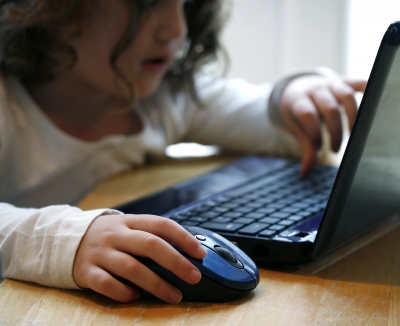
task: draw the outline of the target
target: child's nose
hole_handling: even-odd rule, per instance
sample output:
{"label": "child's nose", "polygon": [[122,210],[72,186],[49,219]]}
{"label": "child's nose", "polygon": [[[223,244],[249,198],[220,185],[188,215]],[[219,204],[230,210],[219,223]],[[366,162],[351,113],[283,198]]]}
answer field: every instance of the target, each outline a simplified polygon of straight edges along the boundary
{"label": "child's nose", "polygon": [[168,41],[181,40],[185,36],[187,32],[187,28],[185,15],[182,8],[172,8],[164,13],[162,21],[159,21],[158,37],[159,41],[168,42]]}

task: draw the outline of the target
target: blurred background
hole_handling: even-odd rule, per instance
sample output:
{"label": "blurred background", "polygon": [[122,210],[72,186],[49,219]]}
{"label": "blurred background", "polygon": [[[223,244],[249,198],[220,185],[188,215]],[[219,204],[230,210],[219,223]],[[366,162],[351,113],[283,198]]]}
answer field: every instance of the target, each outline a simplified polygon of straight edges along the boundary
{"label": "blurred background", "polygon": [[[285,74],[297,70],[315,66],[328,66],[343,75],[367,79],[369,75],[382,37],[390,23],[400,19],[400,0],[228,0],[230,14],[222,35],[222,40],[230,59],[230,66],[227,75],[231,77],[242,77],[253,83],[272,82],[276,81]],[[217,147],[194,144],[180,144],[167,147],[167,155],[175,157],[190,156],[206,156],[218,152]],[[358,101],[363,95],[359,94]]]}
{"label": "blurred background", "polygon": [[223,33],[223,42],[228,51],[231,60],[231,64],[228,76],[244,78],[254,83],[276,81],[280,76],[295,69],[321,65],[330,67],[342,74],[354,77],[368,78],[380,42],[383,35],[390,23],[400,19],[400,1],[394,0],[230,0],[231,13]]}

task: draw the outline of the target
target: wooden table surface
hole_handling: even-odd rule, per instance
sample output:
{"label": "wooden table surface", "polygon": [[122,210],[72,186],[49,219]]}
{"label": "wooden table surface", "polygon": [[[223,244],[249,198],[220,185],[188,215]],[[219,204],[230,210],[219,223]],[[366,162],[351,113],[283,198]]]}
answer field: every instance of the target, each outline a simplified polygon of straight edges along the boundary
{"label": "wooden table surface", "polygon": [[[185,302],[172,306],[157,300],[145,299],[127,304],[118,303],[91,291],[73,291],[48,288],[33,284],[11,280],[4,281],[0,286],[0,325],[192,325],[375,325],[400,325],[400,229],[397,222],[393,222],[327,256],[321,260],[310,264],[299,270],[279,270],[266,266],[259,266],[261,279],[258,287],[246,297],[236,301],[220,304]],[[138,197],[211,169],[229,161],[232,157],[216,157],[209,158],[173,160],[148,166],[129,173],[112,178],[99,185],[79,206],[85,209],[113,206]]]}

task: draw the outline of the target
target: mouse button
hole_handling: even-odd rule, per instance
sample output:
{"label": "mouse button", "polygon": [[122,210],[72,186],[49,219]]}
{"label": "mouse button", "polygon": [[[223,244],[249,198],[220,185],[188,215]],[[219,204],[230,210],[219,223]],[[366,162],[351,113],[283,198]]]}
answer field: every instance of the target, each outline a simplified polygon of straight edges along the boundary
{"label": "mouse button", "polygon": [[236,263],[237,261],[237,260],[233,254],[226,249],[218,245],[215,245],[214,247],[215,251],[225,258],[230,262],[232,263]]}
{"label": "mouse button", "polygon": [[205,258],[204,256],[202,263],[200,264],[193,260],[191,260],[200,270],[202,274],[214,280],[214,281],[232,289],[241,290],[252,290],[255,286],[254,278],[245,270],[234,267],[234,266],[220,255],[214,251],[210,250]]}
{"label": "mouse button", "polygon": [[235,267],[238,268],[242,268],[244,267],[242,263],[228,250],[218,245],[214,245],[214,250],[224,258]]}
{"label": "mouse button", "polygon": [[210,239],[204,236],[200,235],[196,235],[196,239],[198,239],[202,245],[210,249],[210,250],[214,250],[214,245],[215,247],[216,243]]}
{"label": "mouse button", "polygon": [[244,269],[255,281],[257,285],[258,284],[260,279],[259,272],[257,267],[253,268],[250,266],[245,264]]}
{"label": "mouse button", "polygon": [[200,241],[206,241],[207,239],[205,236],[197,234],[196,236],[195,234],[196,239]]}

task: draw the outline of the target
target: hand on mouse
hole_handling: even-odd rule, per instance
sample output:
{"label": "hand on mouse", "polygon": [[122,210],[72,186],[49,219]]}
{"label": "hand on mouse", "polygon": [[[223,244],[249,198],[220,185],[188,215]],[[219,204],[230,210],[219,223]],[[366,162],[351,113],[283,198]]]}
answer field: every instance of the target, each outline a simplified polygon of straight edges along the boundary
{"label": "hand on mouse", "polygon": [[303,151],[301,173],[306,174],[315,164],[317,160],[317,153],[321,149],[322,143],[321,120],[325,123],[330,136],[331,144],[331,149],[335,152],[339,151],[343,134],[340,108],[342,105],[348,118],[350,130],[351,130],[355,120],[358,107],[354,96],[355,92],[364,92],[366,85],[366,81],[362,80],[347,80],[337,76],[324,77],[324,76],[309,75],[301,77],[295,79],[287,85],[282,94],[281,102],[282,116],[285,123],[298,139],[302,147]]}
{"label": "hand on mouse", "polygon": [[166,218],[150,215],[103,215],[96,218],[88,229],[80,244],[76,254],[73,271],[74,279],[78,286],[91,289],[115,300],[123,302],[128,302],[139,298],[140,294],[138,290],[119,281],[113,275],[126,279],[166,302],[174,304],[180,302],[182,297],[180,291],[165,281],[145,266],[137,261],[133,256],[148,257],[160,265],[169,270],[188,283],[195,284],[201,280],[201,272],[178,252],[171,244],[178,247],[191,256],[198,259],[204,258],[206,251],[198,241],[182,227],[173,221]]}

